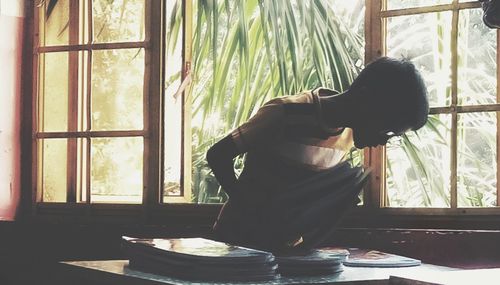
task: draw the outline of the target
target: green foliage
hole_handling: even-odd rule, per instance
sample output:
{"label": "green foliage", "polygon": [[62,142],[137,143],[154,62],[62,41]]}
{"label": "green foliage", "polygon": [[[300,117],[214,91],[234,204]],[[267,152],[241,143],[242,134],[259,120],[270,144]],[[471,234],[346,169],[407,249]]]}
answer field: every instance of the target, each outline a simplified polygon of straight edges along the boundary
{"label": "green foliage", "polygon": [[[452,115],[443,114],[430,116],[427,125],[417,132],[405,135],[399,144],[388,146],[388,169],[389,173],[387,181],[388,205],[407,207],[450,207],[451,177],[457,177],[457,198],[459,207],[490,207],[496,205],[496,114],[492,112],[474,112],[476,113],[458,114],[456,123],[457,129],[457,153],[453,154],[451,147]],[[430,95],[431,106],[446,106],[451,103],[450,74],[451,50],[456,48],[458,52],[458,105],[475,105],[496,103],[496,74],[491,71],[496,69],[496,33],[486,28],[482,23],[480,9],[472,9],[459,12],[458,47],[451,47],[451,13],[436,13],[403,17],[399,20],[389,20],[388,52],[392,56],[403,56],[413,61],[424,75]],[[451,162],[454,155],[457,161],[457,173],[452,173]]]}
{"label": "green foliage", "polygon": [[[364,16],[363,0],[348,4],[356,7],[346,14],[340,8],[342,1],[279,1],[267,0],[225,1],[205,0],[195,2],[193,46],[194,82],[191,96],[193,101],[193,200],[198,203],[220,201],[225,199],[205,161],[205,152],[213,143],[245,121],[265,102],[271,98],[321,86],[325,86],[342,91],[348,86],[362,66],[363,50],[363,29],[361,24]],[[423,129],[403,136],[399,142],[388,144],[388,205],[408,207],[450,207],[450,176],[457,173],[450,173],[451,157],[450,139],[451,133],[451,119],[449,115],[432,115]],[[426,80],[432,105],[450,105],[450,85],[449,78],[451,23],[449,12],[395,18],[395,23],[389,31],[388,47],[390,56],[407,58],[413,61],[422,72]],[[458,122],[458,195],[459,205],[490,206],[495,204],[496,184],[496,122],[494,114],[476,113]],[[496,81],[495,72],[487,72],[495,69],[495,35],[482,29],[475,9],[470,14],[460,13],[459,43],[466,52],[459,53],[459,103],[470,105],[492,103]],[[482,61],[473,67],[477,48],[469,47],[474,42],[483,44],[484,50],[480,50]],[[361,162],[361,152],[352,152],[351,157],[355,165]],[[236,170],[241,171],[242,159],[237,159]],[[171,21],[179,16],[172,12]]]}
{"label": "green foliage", "polygon": [[[355,24],[358,32],[360,21],[342,21],[340,16],[333,7],[332,1],[275,1],[271,0],[217,1],[197,1],[193,43],[193,74],[194,82],[192,90],[193,110],[193,190],[195,202],[213,202],[213,195],[220,195],[220,190],[205,162],[205,153],[210,146],[227,133],[244,122],[265,102],[273,97],[296,93],[319,86],[324,86],[341,91],[347,88],[361,67],[359,63],[363,56],[363,38],[360,33],[350,32]],[[363,14],[363,6],[359,0],[357,13]],[[242,168],[241,159],[236,162],[237,172]],[[222,196],[218,201],[222,201],[226,198]]]}
{"label": "green foliage", "polygon": [[[222,202],[227,198],[218,185],[205,161],[205,153],[212,144],[245,121],[265,102],[271,98],[323,86],[343,91],[348,86],[362,66],[364,1],[317,0],[305,1],[251,0],[240,1],[216,0],[195,1],[193,44],[193,86],[192,91],[193,203]],[[411,207],[450,207],[450,175],[457,175],[458,206],[496,206],[496,175],[496,113],[476,113],[457,116],[457,157],[458,173],[451,173],[451,120],[449,115],[431,116],[426,126],[418,132],[405,135],[399,142],[388,146],[388,205]],[[480,9],[470,9],[459,12],[458,47],[451,47],[451,12],[446,12],[389,18],[388,50],[390,56],[405,57],[415,62],[424,75],[429,90],[431,103],[437,106],[450,105],[449,69],[452,49],[458,48],[458,105],[496,104],[496,33],[482,26]],[[92,73],[93,128],[102,129],[142,129],[142,82],[144,53],[140,50],[93,52]],[[144,0],[93,0],[94,39],[99,42],[134,41],[144,39]],[[113,155],[116,146],[102,139],[93,146],[92,178],[94,194],[110,194],[111,189],[121,189],[125,174],[117,175],[116,165],[130,164],[125,156]],[[171,56],[180,38],[182,26],[181,0],[177,0],[168,18],[167,54]],[[141,151],[141,145],[124,142],[118,149]],[[58,9],[57,0],[50,0],[47,9],[47,19]],[[355,165],[361,163],[361,152],[354,152],[349,155]],[[241,171],[244,158],[238,158],[235,163],[236,170]],[[178,80],[180,73],[167,78],[167,83]],[[136,172],[140,174],[141,165],[135,165]]]}

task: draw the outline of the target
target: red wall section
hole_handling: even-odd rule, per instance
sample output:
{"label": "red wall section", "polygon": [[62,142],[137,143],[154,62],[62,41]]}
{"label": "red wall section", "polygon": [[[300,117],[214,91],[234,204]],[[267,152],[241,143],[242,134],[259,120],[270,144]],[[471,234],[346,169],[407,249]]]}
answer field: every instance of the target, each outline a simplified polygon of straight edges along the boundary
{"label": "red wall section", "polygon": [[[21,108],[20,104],[21,100],[21,65],[23,17],[10,13],[12,7],[6,8],[5,0],[0,0],[0,40],[0,220],[14,220],[20,197],[20,161],[21,149],[20,138]],[[17,0],[7,0],[10,1],[14,2]]]}

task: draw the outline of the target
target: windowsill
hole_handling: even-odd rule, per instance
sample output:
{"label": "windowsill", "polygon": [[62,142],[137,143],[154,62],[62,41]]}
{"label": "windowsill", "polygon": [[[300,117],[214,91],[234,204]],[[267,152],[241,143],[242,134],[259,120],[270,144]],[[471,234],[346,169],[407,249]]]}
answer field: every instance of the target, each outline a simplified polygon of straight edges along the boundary
{"label": "windowsill", "polygon": [[[192,223],[186,220],[182,221],[169,220],[161,225],[133,223],[88,223],[28,222],[24,221],[12,222],[0,222],[0,260],[12,262],[27,262],[35,256],[47,261],[74,260],[121,259],[120,243],[122,235],[142,237],[212,237],[211,223],[200,224]],[[479,268],[500,266],[500,250],[497,243],[500,237],[500,230],[495,231],[414,229],[373,228],[338,228],[325,244],[344,247],[368,248],[406,256],[411,256],[428,263],[463,268]]]}
{"label": "windowsill", "polygon": [[[93,204],[39,203],[36,206],[36,214],[28,219],[34,222],[96,224],[141,224],[154,225],[177,224],[211,226],[214,222],[222,205],[218,204],[183,204],[179,203],[151,206],[132,204]],[[487,208],[483,209],[473,208],[446,209],[442,208],[388,208],[374,209],[358,207],[347,214],[338,227],[349,228],[395,228],[418,229],[443,229],[466,230],[500,230],[500,208]]]}
{"label": "windowsill", "polygon": [[483,209],[469,208],[452,209],[434,208],[383,208],[379,209],[357,208],[346,215],[341,224],[342,227],[351,228],[394,228],[417,229],[442,229],[465,230],[500,230],[500,208],[487,208]]}

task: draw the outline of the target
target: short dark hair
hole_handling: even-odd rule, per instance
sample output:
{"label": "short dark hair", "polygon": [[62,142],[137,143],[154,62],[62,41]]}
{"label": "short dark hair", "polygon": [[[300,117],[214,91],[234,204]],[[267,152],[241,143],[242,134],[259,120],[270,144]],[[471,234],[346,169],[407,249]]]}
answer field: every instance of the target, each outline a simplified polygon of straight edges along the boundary
{"label": "short dark hair", "polygon": [[426,123],[429,110],[429,105],[427,97],[427,90],[425,84],[421,75],[412,62],[405,59],[400,60],[387,57],[380,57],[367,65],[360,73],[349,88],[355,96],[361,96],[361,100],[371,108],[375,108],[382,112],[393,114],[399,119],[405,121],[414,130],[418,129]]}

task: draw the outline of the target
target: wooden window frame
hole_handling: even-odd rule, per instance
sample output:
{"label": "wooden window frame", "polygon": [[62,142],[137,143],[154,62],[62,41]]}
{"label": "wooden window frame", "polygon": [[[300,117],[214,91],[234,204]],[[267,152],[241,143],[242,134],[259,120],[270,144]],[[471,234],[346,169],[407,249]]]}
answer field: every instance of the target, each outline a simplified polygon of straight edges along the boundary
{"label": "wooden window frame", "polygon": [[[163,93],[163,80],[162,76],[163,56],[162,40],[164,7],[163,1],[145,0],[145,18],[144,37],[143,41],[100,43],[93,43],[92,10],[92,0],[69,1],[69,43],[65,45],[47,46],[39,46],[39,10],[37,3],[33,3],[33,41],[33,60],[32,121],[32,140],[31,156],[33,161],[31,165],[32,181],[32,213],[36,215],[61,211],[79,213],[84,209],[87,216],[92,216],[93,209],[115,209],[117,213],[123,213],[122,209],[138,212],[143,212],[146,207],[159,201],[158,193],[161,161],[159,148],[161,133],[159,116],[161,112],[161,97]],[[143,159],[143,181],[142,204],[133,205],[123,204],[92,204],[89,184],[86,188],[86,202],[77,204],[76,191],[72,185],[76,185],[76,178],[75,169],[68,169],[67,202],[53,203],[41,202],[41,192],[37,187],[38,172],[37,165],[37,140],[48,138],[68,138],[68,146],[72,140],[76,146],[76,138],[90,139],[99,137],[142,137],[144,142]],[[139,48],[144,50],[143,113],[143,130],[107,131],[90,131],[90,95],[92,71],[91,72],[92,51],[103,50],[131,49]],[[39,125],[37,115],[38,86],[39,54],[45,54],[55,52],[69,52],[69,57],[78,56],[77,51],[87,51],[86,90],[86,101],[87,126],[86,130],[78,131],[74,125],[79,118],[69,118],[69,127],[67,132],[38,132]],[[69,67],[69,97],[76,97],[77,92],[71,87],[78,88],[78,72],[72,72],[78,68],[78,62],[75,68]],[[81,44],[80,16],[88,19],[85,43]],[[90,143],[87,143],[87,161],[90,157]],[[69,147],[69,155],[74,155],[75,151]],[[87,16],[83,10],[82,4],[86,4]],[[87,177],[91,163],[87,163]],[[70,107],[77,105],[69,103]],[[157,26],[153,23],[162,23]]]}
{"label": "wooden window frame", "polygon": [[[29,30],[33,36],[28,42],[32,43],[31,52],[24,53],[32,64],[32,75],[24,81],[33,86],[32,90],[25,90],[23,100],[27,105],[22,114],[31,116],[36,105],[38,52],[71,51],[133,47],[142,47],[149,51],[146,57],[146,73],[155,67],[157,72],[150,72],[144,86],[151,92],[145,94],[145,121],[144,130],[131,133],[121,133],[121,135],[134,135],[146,137],[149,143],[145,143],[144,158],[147,163],[144,183],[143,204],[126,205],[118,204],[39,203],[37,199],[36,182],[36,166],[32,166],[32,158],[37,158],[35,139],[45,137],[90,137],[109,134],[105,132],[70,132],[63,135],[56,133],[37,134],[33,132],[28,134],[36,125],[36,117],[23,125],[29,129],[24,131],[23,148],[27,154],[23,159],[23,169],[25,173],[31,173],[31,177],[25,174],[24,189],[24,213],[38,220],[104,223],[118,223],[181,224],[210,226],[222,205],[214,204],[186,204],[183,197],[173,201],[182,203],[162,204],[160,186],[163,181],[163,173],[160,173],[163,153],[161,147],[163,140],[162,122],[158,119],[162,112],[162,100],[164,81],[163,70],[166,66],[164,52],[163,32],[165,12],[163,1],[146,0],[146,37],[144,42],[125,43],[69,45],[65,47],[38,47],[37,28],[37,7],[31,7],[34,17]],[[473,209],[467,208],[384,208],[385,186],[385,147],[364,149],[364,163],[373,169],[371,179],[364,194],[364,206],[356,209],[346,217],[342,226],[353,227],[449,228],[464,229],[496,229],[500,221],[500,212],[498,208]],[[478,2],[458,3],[454,0],[452,4],[427,7],[385,11],[385,0],[366,0],[365,29],[365,61],[368,62],[385,54],[385,18],[410,13],[414,14],[446,10],[456,6],[465,7],[480,7]],[[189,96],[183,95],[183,110],[181,188],[185,195],[191,192],[191,143],[190,114],[191,104]],[[183,46],[183,78],[190,70],[192,49],[191,42],[185,39],[192,39],[192,2],[188,0],[183,8],[184,25]],[[473,111],[475,107],[467,107],[463,110],[458,107],[453,112]],[[152,25],[152,19],[161,19],[162,25]],[[488,107],[492,110],[500,110],[499,105],[495,104]],[[432,108],[431,113],[442,112],[441,108]],[[500,81],[500,72],[497,68],[497,81]],[[499,141],[497,138],[497,153],[500,153]],[[497,52],[497,63],[500,62],[500,52]],[[497,97],[500,92],[500,87],[497,83]],[[500,36],[500,30],[497,36],[497,43]],[[496,174],[500,175],[500,166]]]}
{"label": "wooden window frame", "polygon": [[[25,123],[31,133],[24,132],[25,149],[29,154],[23,160],[23,170],[32,174],[24,183],[24,189],[30,191],[29,199],[25,190],[23,197],[23,216],[38,221],[92,223],[135,223],[179,225],[188,221],[190,225],[207,227],[211,225],[222,205],[216,204],[190,204],[188,196],[191,192],[191,166],[190,117],[191,101],[185,90],[182,95],[183,102],[181,166],[181,197],[169,197],[163,202],[163,175],[162,171],[164,138],[162,118],[165,80],[164,71],[167,67],[165,61],[165,48],[166,6],[163,1],[145,0],[145,36],[143,41],[133,42],[92,43],[92,25],[88,25],[89,40],[84,44],[70,44],[58,46],[39,46],[38,21],[39,14],[36,1],[28,8],[33,16],[29,29],[30,33],[28,39],[31,44],[31,51],[25,61],[31,62],[31,74],[29,82],[32,89],[24,93],[24,102],[28,103],[23,114],[31,116],[31,121]],[[141,48],[145,50],[144,101],[144,130],[118,131],[90,131],[92,130],[59,132],[37,132],[37,110],[39,57],[40,53],[83,51],[90,53],[94,50],[127,49],[125,48]],[[90,138],[111,136],[118,137],[144,137],[143,166],[143,188],[142,203],[134,204],[112,203],[91,203],[90,198],[90,187],[87,186],[87,202],[77,203],[74,194],[64,202],[41,202],[41,191],[37,191],[37,139],[52,138]],[[182,79],[190,73],[191,65],[192,43],[186,39],[192,38],[192,1],[184,1],[182,8],[183,17],[182,56]],[[86,1],[88,8],[88,20],[92,15],[91,0],[79,0],[78,2]],[[87,68],[87,93],[90,89],[91,68]],[[73,13],[77,15],[79,7],[71,0]],[[73,25],[77,25],[78,18],[72,18]],[[90,102],[87,102],[87,117],[89,114]],[[86,65],[91,66],[91,54]],[[91,153],[87,150],[87,157]]]}
{"label": "wooden window frame", "polygon": [[[481,217],[487,215],[500,216],[500,207],[478,208],[457,207],[457,114],[481,111],[500,111],[500,103],[469,106],[461,106],[457,104],[458,82],[457,68],[458,64],[457,46],[458,34],[458,18],[460,10],[482,7],[479,2],[461,2],[454,0],[449,4],[391,10],[386,10],[386,0],[367,0],[366,5],[367,11],[365,21],[366,46],[365,61],[369,62],[376,58],[386,54],[386,46],[385,42],[387,31],[387,18],[408,15],[414,15],[435,12],[452,11],[452,23],[451,40],[452,52],[451,105],[446,107],[430,107],[430,114],[448,113],[452,115],[451,148],[451,173],[450,177],[451,195],[450,208],[406,208],[386,207],[385,200],[386,194],[386,148],[381,146],[364,150],[365,164],[373,169],[372,175],[369,185],[364,197],[366,207],[365,211],[378,213],[384,215],[395,215],[420,216],[424,219],[429,216],[437,216],[457,218],[468,215]],[[500,118],[497,117],[497,154],[500,153]],[[500,61],[500,31],[497,31],[497,66]],[[500,84],[497,84],[497,102],[500,102]],[[497,167],[497,181],[500,181],[500,167]],[[500,205],[500,191],[497,191],[497,204]],[[497,67],[497,82],[500,82],[500,71]],[[497,155],[497,165],[500,165],[500,155]]]}

